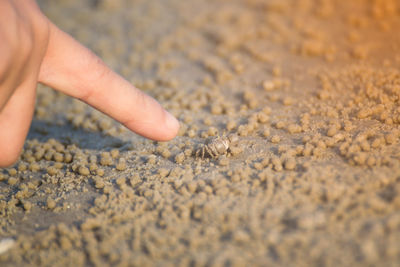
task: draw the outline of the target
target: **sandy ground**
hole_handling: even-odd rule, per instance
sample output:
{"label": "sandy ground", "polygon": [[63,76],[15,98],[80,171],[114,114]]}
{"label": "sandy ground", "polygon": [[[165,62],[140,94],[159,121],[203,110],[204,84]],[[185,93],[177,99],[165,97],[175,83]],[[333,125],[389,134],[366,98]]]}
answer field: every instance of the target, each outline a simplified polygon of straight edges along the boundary
{"label": "sandy ground", "polygon": [[[57,1],[43,0],[38,3],[51,20],[97,53],[112,68],[134,84],[156,98],[181,121],[180,135],[171,142],[157,143],[137,136],[97,111],[52,89],[39,86],[34,120],[20,160],[11,168],[0,170],[0,266],[400,266],[400,105],[400,34],[400,8],[397,1],[337,0],[190,0],[116,0]],[[220,142],[230,134],[238,135],[239,143],[229,143],[228,153],[201,157],[204,146],[212,150],[212,142]]]}

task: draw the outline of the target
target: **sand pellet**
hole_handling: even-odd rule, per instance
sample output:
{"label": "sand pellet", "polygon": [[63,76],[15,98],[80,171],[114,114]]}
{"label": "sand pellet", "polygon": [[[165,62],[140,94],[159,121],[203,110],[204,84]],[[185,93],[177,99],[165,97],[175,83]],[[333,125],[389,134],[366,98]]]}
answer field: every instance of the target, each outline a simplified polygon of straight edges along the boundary
{"label": "sand pellet", "polygon": [[78,169],[78,173],[81,175],[86,176],[90,174],[90,172],[88,168],[84,166],[80,166]]}
{"label": "sand pellet", "polygon": [[48,199],[47,197],[46,204],[48,209],[54,209],[56,207],[56,203],[55,200],[49,197]]}
{"label": "sand pellet", "polygon": [[127,167],[126,160],[124,158],[120,158],[118,161],[117,165],[116,163],[116,168],[117,170],[122,171],[126,169]]}

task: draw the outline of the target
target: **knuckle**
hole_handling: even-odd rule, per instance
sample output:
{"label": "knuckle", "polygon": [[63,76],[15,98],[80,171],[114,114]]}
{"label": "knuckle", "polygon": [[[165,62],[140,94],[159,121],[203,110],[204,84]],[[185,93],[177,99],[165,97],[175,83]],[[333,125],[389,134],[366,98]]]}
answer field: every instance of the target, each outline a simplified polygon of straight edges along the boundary
{"label": "knuckle", "polygon": [[3,51],[0,54],[0,83],[3,79],[1,78],[6,78],[2,76],[5,75],[6,75],[8,70],[10,69],[12,65],[13,56],[13,49],[7,46],[3,45],[4,46],[0,46],[1,51]]}
{"label": "knuckle", "polygon": [[0,73],[4,73],[11,67],[13,62],[15,58],[18,54],[17,38],[16,38],[15,34],[9,35],[11,34],[5,34],[2,32],[0,32],[0,39],[2,40],[0,43]]}
{"label": "knuckle", "polygon": [[144,110],[148,110],[150,104],[148,100],[148,98],[146,94],[139,90],[135,90],[136,94],[135,97],[137,105],[142,107]]}
{"label": "knuckle", "polygon": [[[88,53],[82,58],[83,64],[82,63],[83,69],[82,73],[86,75],[90,74],[90,80],[94,83],[104,80],[108,76],[109,76],[112,71],[106,66],[102,60],[92,53],[93,52],[88,51]],[[90,86],[84,88],[80,88],[82,93],[79,99],[85,102],[88,102],[92,96],[96,93],[96,89]]]}
{"label": "knuckle", "polygon": [[103,61],[92,52],[86,48],[82,51],[80,51],[80,61],[81,59],[80,65],[84,71],[88,73],[86,74],[90,74],[90,79],[94,81],[102,80],[110,74],[111,70],[107,67]]}
{"label": "knuckle", "polygon": [[23,58],[24,62],[28,61],[32,54],[32,53],[34,46],[34,38],[31,30],[29,26],[26,25],[22,27],[20,35],[20,44],[21,50],[20,48],[21,55]]}
{"label": "knuckle", "polygon": [[5,50],[2,51],[2,56],[7,56],[6,61],[9,64],[18,63],[16,64],[24,66],[31,56],[34,45],[34,39],[31,27],[25,23],[17,22],[15,26],[15,30],[12,34],[7,34],[4,38],[5,41],[3,46]]}

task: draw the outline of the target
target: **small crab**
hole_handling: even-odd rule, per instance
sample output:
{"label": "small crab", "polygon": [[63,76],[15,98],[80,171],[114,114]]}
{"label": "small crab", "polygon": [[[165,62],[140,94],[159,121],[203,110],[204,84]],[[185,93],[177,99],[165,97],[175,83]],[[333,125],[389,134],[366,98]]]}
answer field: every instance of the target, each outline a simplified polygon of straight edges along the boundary
{"label": "small crab", "polygon": [[205,144],[202,144],[200,148],[196,150],[196,156],[204,159],[206,157],[216,158],[221,155],[225,155],[226,153],[230,152],[232,147],[237,145],[239,141],[239,137],[235,134],[231,134],[227,136],[217,137],[210,140]]}

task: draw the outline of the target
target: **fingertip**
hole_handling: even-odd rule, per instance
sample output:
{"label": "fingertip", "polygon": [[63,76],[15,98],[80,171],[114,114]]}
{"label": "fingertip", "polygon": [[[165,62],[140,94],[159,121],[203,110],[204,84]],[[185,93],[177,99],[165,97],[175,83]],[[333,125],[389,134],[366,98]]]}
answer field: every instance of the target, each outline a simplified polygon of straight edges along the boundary
{"label": "fingertip", "polygon": [[115,118],[120,118],[119,121],[126,127],[133,132],[146,138],[156,141],[168,141],[177,136],[180,126],[179,121],[171,114],[162,107],[158,101],[139,90],[135,88],[136,93],[136,97],[131,98],[128,104],[125,104],[126,108],[117,112],[118,116],[111,116]]}
{"label": "fingertip", "polygon": [[180,123],[179,122],[172,114],[167,111],[165,111],[166,116],[165,117],[165,124],[167,131],[165,135],[165,140],[163,141],[168,141],[174,138],[178,133],[180,127]]}
{"label": "fingertip", "polygon": [[0,157],[0,168],[4,168],[9,167],[16,163],[19,158],[22,148],[21,150],[12,151],[8,153],[8,151],[5,152],[4,150],[2,151],[3,153]]}

